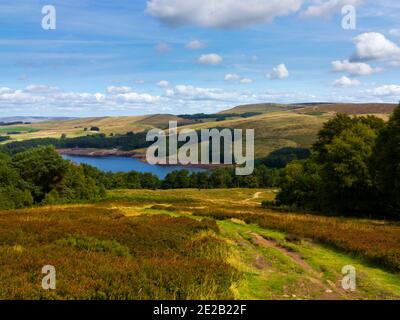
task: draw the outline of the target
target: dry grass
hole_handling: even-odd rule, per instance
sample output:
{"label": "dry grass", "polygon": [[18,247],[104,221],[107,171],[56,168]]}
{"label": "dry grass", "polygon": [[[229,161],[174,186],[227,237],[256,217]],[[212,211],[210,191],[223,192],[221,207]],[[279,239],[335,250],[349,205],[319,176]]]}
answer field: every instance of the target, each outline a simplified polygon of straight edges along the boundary
{"label": "dry grass", "polygon": [[[218,220],[224,220],[237,219],[256,224],[267,229],[273,229],[287,232],[291,236],[307,238],[333,246],[342,251],[353,254],[385,267],[396,272],[400,272],[400,223],[384,221],[321,216],[317,215],[273,212],[261,208],[260,203],[261,201],[274,199],[276,190],[227,189],[215,190],[200,190],[188,189],[186,190],[160,190],[147,193],[148,201],[158,199],[157,203],[173,205],[166,210],[172,210],[184,212],[190,212],[197,216],[208,217]],[[120,195],[124,194],[129,198],[128,194],[134,198],[143,196],[143,191],[118,191]],[[261,192],[259,199],[252,199],[253,194]]]}
{"label": "dry grass", "polygon": [[295,236],[314,239],[332,245],[345,252],[352,253],[376,263],[384,266],[396,272],[400,272],[400,224],[398,223],[342,218],[327,217],[299,214],[290,214],[266,213],[266,214],[248,218],[248,222],[255,222],[262,227],[282,230]]}
{"label": "dry grass", "polygon": [[[238,275],[225,261],[227,246],[217,238],[218,228],[215,222],[210,220],[199,221],[188,218],[175,218],[163,215],[126,217],[119,211],[105,206],[56,206],[37,209],[0,212],[0,299],[228,299],[233,297],[230,288]],[[57,290],[49,292],[41,289],[41,270],[44,265],[52,265],[56,267],[57,275]]]}

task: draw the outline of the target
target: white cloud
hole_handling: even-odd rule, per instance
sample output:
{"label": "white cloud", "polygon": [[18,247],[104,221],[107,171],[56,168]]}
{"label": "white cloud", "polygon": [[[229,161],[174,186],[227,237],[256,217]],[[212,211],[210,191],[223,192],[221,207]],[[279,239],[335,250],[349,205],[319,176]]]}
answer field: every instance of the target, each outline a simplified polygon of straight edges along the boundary
{"label": "white cloud", "polygon": [[382,71],[382,69],[378,68],[372,68],[369,64],[361,62],[350,62],[349,60],[346,60],[342,61],[334,61],[331,63],[333,72],[346,72],[351,75],[354,76],[365,76],[370,75],[374,73]]}
{"label": "white cloud", "polygon": [[148,0],[146,12],[159,19],[166,24],[174,26],[189,25],[195,25],[203,27],[216,28],[232,28],[243,27],[260,23],[271,22],[275,17],[288,15],[297,12],[300,8],[304,0],[247,0],[245,1],[231,0]]}
{"label": "white cloud", "polygon": [[378,96],[394,96],[398,98],[400,98],[400,85],[382,85],[384,86],[377,87],[375,88],[371,91],[373,95]]}
{"label": "white cloud", "polygon": [[344,76],[339,79],[335,80],[333,84],[334,86],[343,87],[347,87],[360,85],[360,83],[359,81],[355,79],[351,79],[345,76]]}
{"label": "white cloud", "polygon": [[220,64],[223,60],[222,57],[217,54],[207,54],[205,55],[201,55],[199,59],[198,60],[199,63],[207,65],[216,65]]}
{"label": "white cloud", "polygon": [[244,84],[249,84],[253,83],[253,80],[249,78],[243,78],[242,76],[232,73],[234,74],[226,74],[224,78],[225,81],[230,82],[234,82]]}
{"label": "white cloud", "polygon": [[0,110],[27,110],[31,113],[39,109],[41,113],[46,112],[47,114],[67,111],[76,111],[91,110],[91,113],[101,110],[110,110],[141,107],[145,104],[155,105],[161,102],[162,98],[158,96],[154,96],[148,93],[134,93],[130,87],[119,87],[111,86],[107,88],[106,93],[97,92],[93,93],[81,92],[66,92],[56,87],[41,85],[30,85],[22,89],[0,88]]}
{"label": "white cloud", "polygon": [[241,78],[242,77],[237,74],[226,74],[224,80],[227,81],[231,82],[234,81],[239,81]]}
{"label": "white cloud", "polygon": [[108,87],[107,88],[107,92],[111,94],[127,93],[132,91],[132,88],[127,86],[119,86],[121,87],[115,86],[110,86]]}
{"label": "white cloud", "polygon": [[147,93],[143,93],[129,92],[130,93],[125,93],[116,95],[115,98],[119,101],[121,101],[129,103],[146,103],[151,104],[155,103],[160,102],[161,98],[158,96],[154,96],[152,95]]}
{"label": "white cloud", "polygon": [[354,38],[354,42],[356,49],[352,59],[363,60],[387,60],[400,61],[400,48],[394,43],[386,38],[383,34],[371,32],[362,34]]}
{"label": "white cloud", "polygon": [[31,93],[35,93],[39,94],[40,93],[44,94],[49,93],[58,92],[60,91],[58,87],[54,87],[42,85],[29,85],[25,88],[24,92]]}
{"label": "white cloud", "polygon": [[281,64],[273,68],[272,72],[267,75],[268,78],[272,80],[279,79],[284,79],[288,77],[289,76],[289,72],[285,64]]}
{"label": "white cloud", "polygon": [[303,14],[304,16],[309,17],[328,17],[334,14],[340,14],[343,7],[347,5],[357,6],[363,3],[363,0],[330,0],[323,2],[319,1],[315,4],[308,7]]}
{"label": "white cloud", "polygon": [[157,85],[157,86],[162,88],[169,87],[170,85],[169,81],[163,80],[162,80],[158,82]]}
{"label": "white cloud", "polygon": [[206,48],[207,46],[206,44],[198,40],[192,40],[186,44],[186,48],[192,50],[196,50]]}
{"label": "white cloud", "polygon": [[247,98],[248,96],[237,91],[226,91],[222,89],[218,88],[206,88],[196,87],[189,85],[177,85],[173,90],[169,90],[165,93],[168,97],[173,98],[185,100],[191,100],[228,101],[240,101]]}
{"label": "white cloud", "polygon": [[249,78],[244,78],[239,81],[243,84],[249,84],[253,83],[253,80]]}

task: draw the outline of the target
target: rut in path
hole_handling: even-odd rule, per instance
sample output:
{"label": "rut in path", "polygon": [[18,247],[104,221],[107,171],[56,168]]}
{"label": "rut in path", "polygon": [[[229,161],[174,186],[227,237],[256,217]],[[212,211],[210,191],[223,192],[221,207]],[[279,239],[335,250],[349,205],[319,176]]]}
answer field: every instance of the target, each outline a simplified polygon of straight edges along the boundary
{"label": "rut in path", "polygon": [[322,291],[323,293],[320,299],[336,300],[341,299],[352,299],[347,294],[347,293],[337,288],[333,282],[329,281],[325,283],[322,278],[323,274],[319,273],[315,270],[303,259],[299,253],[290,250],[281,246],[275,241],[266,239],[260,235],[256,233],[250,233],[253,239],[253,242],[260,246],[267,248],[273,248],[278,250],[306,271],[306,276],[309,281],[318,289]]}

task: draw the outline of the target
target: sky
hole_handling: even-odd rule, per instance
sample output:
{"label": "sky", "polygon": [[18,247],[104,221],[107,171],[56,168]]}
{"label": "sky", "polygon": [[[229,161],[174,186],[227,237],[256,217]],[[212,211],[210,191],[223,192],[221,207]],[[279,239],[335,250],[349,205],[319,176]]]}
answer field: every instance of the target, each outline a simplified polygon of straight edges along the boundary
{"label": "sky", "polygon": [[[340,102],[398,102],[400,98],[400,0],[134,0],[2,0],[0,4],[0,116],[107,116],[170,113],[176,114],[211,113],[242,104],[263,103]],[[46,10],[42,11],[47,4],[55,8],[55,18]],[[351,10],[343,12],[343,6],[354,10],[354,17]]]}

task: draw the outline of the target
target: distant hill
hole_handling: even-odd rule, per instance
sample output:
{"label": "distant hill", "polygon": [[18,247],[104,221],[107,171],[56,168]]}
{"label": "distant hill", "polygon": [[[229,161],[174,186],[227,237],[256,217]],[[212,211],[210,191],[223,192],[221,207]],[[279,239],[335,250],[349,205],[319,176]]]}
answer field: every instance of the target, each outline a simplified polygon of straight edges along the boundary
{"label": "distant hill", "polygon": [[[318,131],[322,128],[323,124],[339,112],[354,115],[374,114],[386,120],[397,105],[373,103],[355,104],[315,102],[313,103],[285,104],[276,104],[268,103],[237,106],[231,109],[220,112],[216,116],[206,115],[198,120],[195,116],[186,115],[178,116],[170,114],[159,114],[136,116],[77,118],[15,117],[3,118],[0,122],[5,120],[12,121],[36,122],[28,125],[8,126],[5,132],[16,131],[20,133],[11,136],[11,140],[2,142],[6,143],[10,141],[50,137],[59,138],[64,133],[68,138],[95,134],[87,129],[93,127],[98,127],[101,133],[108,136],[130,132],[142,132],[154,128],[167,129],[170,121],[177,121],[180,127],[193,129],[212,128],[255,129],[255,150],[256,158],[266,157],[272,152],[282,148],[291,147],[309,148],[316,140]],[[134,150],[139,153],[146,150]]]}
{"label": "distant hill", "polygon": [[370,103],[369,103],[364,103],[360,104],[331,104],[313,105],[304,107],[301,111],[308,112],[312,111],[317,112],[330,112],[350,114],[388,114],[392,113],[394,109],[399,105],[395,104]]}
{"label": "distant hill", "polygon": [[11,122],[37,123],[49,121],[63,121],[75,119],[77,118],[69,117],[45,117],[25,116],[14,116],[12,117],[0,117],[0,122],[8,123]]}
{"label": "distant hill", "polygon": [[181,127],[181,125],[185,125],[193,123],[194,121],[184,119],[180,117],[174,115],[168,114],[155,114],[157,115],[153,115],[147,116],[137,122],[138,125],[144,125],[152,127],[154,127],[162,129],[166,129],[169,125],[169,121],[176,121]]}
{"label": "distant hill", "polygon": [[249,112],[258,112],[263,113],[293,110],[304,113],[317,112],[329,112],[351,114],[391,114],[398,104],[372,103],[340,103],[318,102],[314,102],[312,103],[284,104],[274,104],[268,103],[256,104],[242,105],[220,112],[220,114],[241,114]]}
{"label": "distant hill", "polygon": [[288,109],[288,105],[280,104],[267,103],[264,103],[260,104],[255,104],[243,105],[237,106],[233,108],[219,112],[219,114],[241,114],[251,112],[263,113],[280,111],[284,111]]}

